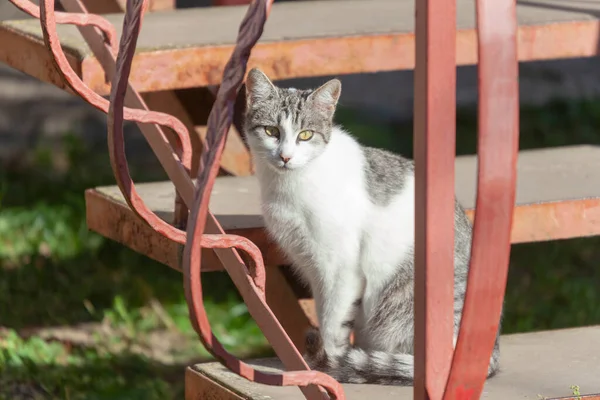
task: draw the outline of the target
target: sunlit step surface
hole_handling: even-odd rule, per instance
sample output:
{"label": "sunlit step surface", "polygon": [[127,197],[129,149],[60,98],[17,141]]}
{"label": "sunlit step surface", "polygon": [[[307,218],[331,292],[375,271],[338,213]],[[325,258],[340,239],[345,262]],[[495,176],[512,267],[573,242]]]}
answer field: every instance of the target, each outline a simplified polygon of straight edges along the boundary
{"label": "sunlit step surface", "polygon": [[[259,65],[272,79],[277,79],[410,69],[414,68],[414,0],[328,0],[283,2],[274,4],[262,38],[252,52],[250,67]],[[205,86],[220,83],[223,68],[231,53],[246,6],[172,10],[146,14],[134,61],[131,80],[135,88],[141,92]],[[582,57],[598,55],[600,0],[538,0],[518,2],[518,56],[521,61]],[[0,61],[41,80],[63,87],[63,83],[50,60],[48,50],[44,47],[39,20],[0,22]],[[101,67],[76,29],[70,26],[60,26],[58,32],[71,64],[86,84],[99,93],[107,94],[109,90]],[[477,62],[474,0],[457,0],[457,61],[461,66]],[[122,14],[106,16],[119,31],[122,27]]]}
{"label": "sunlit step surface", "polygon": [[[494,377],[487,381],[481,398],[487,400],[537,400],[545,398],[573,396],[573,385],[579,386],[581,394],[600,394],[600,326],[522,334],[506,335],[501,337],[501,371]],[[186,371],[186,400],[192,400],[212,398],[255,400],[275,399],[280,400],[300,400],[305,398],[297,387],[276,387],[252,383],[227,370],[218,362],[193,365]],[[346,384],[344,388],[347,400],[384,399],[413,400],[412,387]],[[249,362],[268,371],[281,371],[282,366],[277,359],[264,359]]]}

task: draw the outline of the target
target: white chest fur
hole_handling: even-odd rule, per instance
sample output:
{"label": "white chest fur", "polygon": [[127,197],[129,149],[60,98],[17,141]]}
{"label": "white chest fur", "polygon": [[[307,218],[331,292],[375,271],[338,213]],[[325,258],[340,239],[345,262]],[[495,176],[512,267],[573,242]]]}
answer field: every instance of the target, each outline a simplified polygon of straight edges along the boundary
{"label": "white chest fur", "polygon": [[385,208],[372,203],[366,189],[363,154],[358,144],[344,132],[334,132],[326,152],[302,169],[280,172],[274,171],[271,167],[256,160],[257,172],[260,182],[264,218],[269,232],[293,263],[297,271],[313,286],[324,280],[336,279],[341,274],[358,274],[364,290],[363,309],[366,314],[375,306],[379,292],[394,274],[402,260],[410,255],[414,240],[414,185],[412,177],[408,177],[403,189]]}

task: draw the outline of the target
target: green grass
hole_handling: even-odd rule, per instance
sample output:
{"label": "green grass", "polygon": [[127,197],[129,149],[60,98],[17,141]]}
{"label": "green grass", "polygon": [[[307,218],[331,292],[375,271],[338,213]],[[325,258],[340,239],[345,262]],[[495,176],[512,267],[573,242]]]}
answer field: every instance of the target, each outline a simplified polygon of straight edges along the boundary
{"label": "green grass", "polygon": [[[181,274],[87,230],[83,194],[84,188],[114,183],[107,155],[85,148],[76,136],[68,135],[63,145],[69,164],[65,173],[57,172],[46,150],[36,149],[27,167],[16,170],[3,170],[0,174],[0,398],[44,398],[77,399],[154,399],[182,398],[184,367],[209,357],[191,326],[183,293]],[[206,308],[215,332],[226,347],[241,357],[269,352],[266,342],[225,273],[211,273],[204,276]],[[134,174],[146,179],[162,178],[161,174],[133,170]]]}
{"label": "green grass", "polygon": [[[20,169],[0,170],[0,398],[127,399],[182,398],[184,366],[208,357],[190,325],[179,273],[88,231],[85,223],[84,188],[114,183],[106,151],[88,148],[73,135],[68,135],[63,146],[67,166],[60,170],[55,167],[54,154],[43,148],[36,149]],[[600,284],[600,237],[513,246],[506,302],[504,332],[517,332],[600,323],[600,296],[595,290]],[[600,144],[600,100],[557,102],[542,108],[522,109],[521,149],[584,143]],[[221,272],[203,275],[207,312],[217,335],[230,350],[241,356],[270,354],[266,341],[252,320],[228,277]],[[339,110],[339,120],[364,143],[398,151],[410,156],[412,152],[412,124],[382,125],[349,110]],[[472,111],[458,110],[458,154],[474,153],[476,148],[476,120]],[[132,171],[137,180],[163,179],[163,175],[145,167]]]}
{"label": "green grass", "polygon": [[[115,398],[142,399],[158,399],[181,398],[181,388],[169,384],[168,375],[174,376],[174,372],[132,353],[117,354],[94,347],[86,348],[69,348],[61,343],[46,341],[37,337],[25,340],[21,339],[14,331],[9,331],[0,342],[0,385],[2,398],[10,399],[22,397],[22,398],[107,399]],[[155,378],[163,375],[163,379]]]}

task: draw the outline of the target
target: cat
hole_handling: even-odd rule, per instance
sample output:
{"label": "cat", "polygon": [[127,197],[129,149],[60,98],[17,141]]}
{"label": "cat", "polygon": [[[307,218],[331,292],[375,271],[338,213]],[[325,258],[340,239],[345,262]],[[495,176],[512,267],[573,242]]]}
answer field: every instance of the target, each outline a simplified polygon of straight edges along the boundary
{"label": "cat", "polygon": [[[342,383],[368,383],[409,385],[413,383],[414,279],[414,165],[412,161],[384,150],[362,146],[349,134],[332,121],[341,91],[341,82],[334,78],[313,91],[277,87],[259,69],[252,69],[247,75],[244,132],[252,155],[259,184],[263,216],[268,233],[291,261],[293,270],[308,284],[314,297],[320,330],[307,333],[306,359],[310,367],[327,373]],[[455,218],[454,345],[459,326],[464,298],[471,247],[472,227],[459,203],[455,200]],[[488,376],[495,374],[499,366],[498,335],[488,369]],[[350,343],[350,331],[354,331],[354,344]]]}

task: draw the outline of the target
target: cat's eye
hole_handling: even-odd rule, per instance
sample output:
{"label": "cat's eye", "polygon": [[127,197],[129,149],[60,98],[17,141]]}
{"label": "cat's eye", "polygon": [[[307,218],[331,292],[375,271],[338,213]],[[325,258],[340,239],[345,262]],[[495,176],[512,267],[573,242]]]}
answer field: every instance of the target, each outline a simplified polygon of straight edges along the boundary
{"label": "cat's eye", "polygon": [[313,132],[309,130],[304,130],[299,133],[298,138],[299,140],[306,141],[310,140],[313,136]]}
{"label": "cat's eye", "polygon": [[279,129],[276,127],[271,126],[267,126],[263,129],[265,129],[265,133],[269,136],[279,138],[280,132],[279,134]]}

